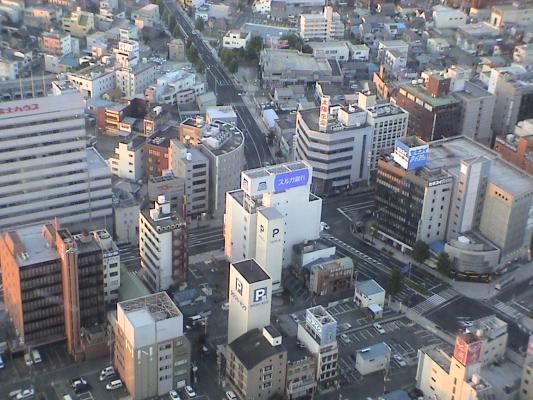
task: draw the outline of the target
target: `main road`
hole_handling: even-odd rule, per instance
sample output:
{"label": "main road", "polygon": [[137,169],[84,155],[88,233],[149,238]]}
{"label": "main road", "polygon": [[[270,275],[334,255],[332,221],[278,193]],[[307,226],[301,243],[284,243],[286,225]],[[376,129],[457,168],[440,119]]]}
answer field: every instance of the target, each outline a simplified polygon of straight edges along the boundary
{"label": "main road", "polygon": [[163,0],[164,4],[176,19],[182,31],[186,37],[190,39],[197,49],[199,56],[205,65],[208,73],[212,75],[216,87],[214,88],[218,97],[224,99],[225,103],[232,104],[239,118],[238,125],[245,135],[245,155],[247,160],[248,168],[254,168],[275,162],[268,147],[267,140],[247,106],[243,103],[239,88],[233,82],[224,69],[220,61],[213,53],[213,50],[206,44],[201,36],[194,28],[190,20],[186,14],[177,4],[176,0]]}

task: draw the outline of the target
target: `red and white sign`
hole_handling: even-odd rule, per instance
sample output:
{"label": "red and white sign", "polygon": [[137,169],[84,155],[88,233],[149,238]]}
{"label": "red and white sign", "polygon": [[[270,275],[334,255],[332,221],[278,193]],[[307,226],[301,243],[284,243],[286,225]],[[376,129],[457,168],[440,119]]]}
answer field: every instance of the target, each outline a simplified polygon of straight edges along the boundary
{"label": "red and white sign", "polygon": [[531,336],[530,336],[528,344],[528,349],[527,351],[528,355],[533,356],[533,335]]}
{"label": "red and white sign", "polygon": [[455,344],[454,357],[462,364],[466,366],[479,361],[481,353],[481,347],[482,343],[479,341],[468,343],[465,340],[463,336],[457,336]]}
{"label": "red and white sign", "polygon": [[35,110],[39,109],[39,104],[35,103],[31,103],[33,104],[26,104],[18,106],[6,107],[0,107],[0,114],[8,114]]}
{"label": "red and white sign", "polygon": [[330,96],[322,96],[321,101],[319,119],[319,130],[324,132],[327,131],[327,127],[329,111],[330,103]]}

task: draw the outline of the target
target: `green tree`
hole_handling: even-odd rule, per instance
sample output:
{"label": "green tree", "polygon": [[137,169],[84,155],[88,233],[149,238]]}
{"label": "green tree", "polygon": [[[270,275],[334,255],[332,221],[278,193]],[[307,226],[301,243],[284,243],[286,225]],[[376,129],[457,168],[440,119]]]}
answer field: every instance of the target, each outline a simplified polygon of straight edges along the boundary
{"label": "green tree", "polygon": [[300,36],[299,36],[295,34],[288,34],[290,35],[285,35],[280,39],[284,39],[288,41],[288,44],[290,48],[294,49],[301,50],[302,47],[304,43]]}
{"label": "green tree", "polygon": [[197,72],[203,74],[205,71],[205,66],[204,62],[200,59],[196,65],[196,68]]}
{"label": "green tree", "polygon": [[249,61],[255,60],[259,58],[259,54],[262,48],[263,44],[263,42],[262,37],[258,36],[255,36],[247,43],[246,48],[244,54],[244,58]]}
{"label": "green tree", "polygon": [[387,287],[387,291],[388,293],[393,295],[397,294],[401,291],[403,284],[403,278],[401,274],[401,272],[399,268],[394,268],[392,271],[391,275],[390,275]]}
{"label": "green tree", "polygon": [[193,64],[197,64],[199,60],[198,50],[193,45],[186,49],[186,55],[188,60]]}
{"label": "green tree", "polygon": [[238,70],[239,65],[238,62],[236,58],[232,58],[234,59],[231,59],[227,66],[228,69],[230,73],[236,73]]}
{"label": "green tree", "polygon": [[412,256],[415,261],[419,263],[422,263],[429,258],[430,254],[429,249],[429,247],[427,243],[421,240],[419,240],[414,243],[412,252]]}
{"label": "green tree", "polygon": [[449,275],[452,269],[452,263],[450,259],[449,254],[443,251],[439,255],[437,262],[437,267],[438,271],[447,276]]}
{"label": "green tree", "polygon": [[197,18],[195,22],[195,29],[196,29],[201,32],[203,32],[205,28],[204,20],[201,18]]}

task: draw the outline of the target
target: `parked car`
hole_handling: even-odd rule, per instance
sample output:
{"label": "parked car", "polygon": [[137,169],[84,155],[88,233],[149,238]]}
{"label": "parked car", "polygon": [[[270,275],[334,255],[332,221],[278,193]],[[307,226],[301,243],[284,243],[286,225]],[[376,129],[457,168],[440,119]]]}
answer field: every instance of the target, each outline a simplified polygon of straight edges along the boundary
{"label": "parked car", "polygon": [[31,355],[29,353],[25,353],[27,354],[24,354],[24,359],[26,366],[30,366],[33,365],[33,361]]}
{"label": "parked car", "polygon": [[169,391],[169,398],[172,400],[181,400],[180,396],[179,395],[176,390],[173,390]]}
{"label": "parked car", "polygon": [[407,365],[407,364],[403,357],[399,354],[394,354],[393,357],[395,359],[399,366],[404,367]]}
{"label": "parked car", "polygon": [[74,388],[79,385],[86,385],[89,383],[82,377],[71,378],[71,384],[72,388]]}
{"label": "parked car", "polygon": [[24,389],[19,393],[16,395],[16,399],[19,400],[28,399],[33,397],[35,393],[33,388],[28,388],[30,389]]}
{"label": "parked car", "polygon": [[106,386],[106,389],[109,390],[115,390],[123,387],[123,384],[121,380],[119,379],[109,382]]}
{"label": "parked car", "polygon": [[351,342],[350,338],[345,334],[341,334],[340,337],[343,342],[347,344]]}
{"label": "parked car", "polygon": [[114,376],[115,376],[115,371],[113,366],[109,366],[101,370],[99,380],[102,381],[106,380]]}
{"label": "parked car", "polygon": [[386,332],[383,328],[379,323],[374,323],[373,326],[378,332],[378,333],[383,334],[387,333]]}
{"label": "parked car", "polygon": [[225,394],[227,400],[237,400],[237,397],[233,391],[226,391]]}
{"label": "parked car", "polygon": [[38,350],[36,349],[34,349],[31,354],[34,364],[37,364],[42,362],[42,359],[40,354]]}
{"label": "parked car", "polygon": [[188,398],[192,398],[196,397],[196,394],[192,386],[188,385],[184,388],[186,394]]}

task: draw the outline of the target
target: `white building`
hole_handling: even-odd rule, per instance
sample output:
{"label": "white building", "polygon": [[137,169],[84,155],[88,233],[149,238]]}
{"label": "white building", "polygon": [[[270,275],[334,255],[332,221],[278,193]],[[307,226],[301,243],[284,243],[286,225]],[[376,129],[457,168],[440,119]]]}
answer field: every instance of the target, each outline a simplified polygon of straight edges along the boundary
{"label": "white building", "polygon": [[179,70],[170,72],[163,76],[157,79],[155,84],[149,86],[145,91],[145,95],[148,101],[169,104],[183,104],[192,102],[200,95],[206,92],[207,88],[207,83],[197,81],[196,74],[182,70]]}
{"label": "white building", "polygon": [[140,206],[131,193],[120,189],[113,193],[113,206],[114,228],[115,226],[114,235],[117,243],[122,244],[126,243],[133,244],[137,244],[138,240],[138,230]]}
{"label": "white building", "polygon": [[60,218],[61,222],[74,231],[82,226],[90,229],[112,227],[111,188],[111,176],[108,166],[99,154],[92,148],[87,149],[83,101],[79,93],[72,92],[68,94],[4,102],[0,106],[0,128],[2,138],[0,147],[0,229]]}
{"label": "white building", "polygon": [[357,281],[355,284],[354,297],[354,301],[359,307],[363,308],[367,308],[372,305],[377,305],[383,309],[385,300],[385,296],[386,292],[377,282],[371,279],[366,281]]}
{"label": "white building", "polygon": [[144,94],[145,90],[152,84],[156,76],[156,71],[155,64],[151,63],[144,64],[144,63],[133,68],[116,70],[116,87],[122,91],[126,97],[131,97],[140,94]]}
{"label": "white building", "polygon": [[113,48],[113,53],[115,54],[117,63],[121,68],[126,68],[135,67],[139,62],[140,55],[139,42],[134,40],[128,39],[124,39],[118,42],[118,47]]}
{"label": "white building", "polygon": [[435,28],[440,29],[455,29],[460,27],[466,24],[468,16],[464,13],[458,10],[448,7],[441,5],[437,5],[433,7],[432,15]]}
{"label": "white building", "polygon": [[144,170],[145,164],[143,147],[145,143],[145,137],[137,137],[128,141],[120,141],[115,149],[114,153],[108,160],[111,172],[121,178],[136,182],[144,177]]}
{"label": "white building", "polygon": [[144,208],[139,215],[139,250],[141,261],[142,277],[152,291],[166,290],[174,284],[175,279],[182,279],[186,277],[188,265],[187,240],[187,230],[186,223],[176,213],[171,213],[170,204],[163,196],[159,196],[153,209]]}
{"label": "white building", "polygon": [[523,64],[527,66],[533,64],[533,43],[526,43],[528,44],[519,45],[515,47],[513,54],[513,60],[514,62]]}
{"label": "white building", "polygon": [[116,78],[114,69],[99,65],[94,66],[88,67],[77,72],[69,73],[68,72],[67,77],[80,92],[85,96],[91,98],[99,98],[102,94],[116,88]]}
{"label": "white building", "polygon": [[494,5],[491,10],[490,22],[497,27],[504,27],[515,25],[520,25],[527,26],[533,22],[533,5],[526,3],[522,4],[518,2],[514,2],[511,4]]}
{"label": "white building", "polygon": [[[291,263],[294,245],[309,240],[318,238],[320,230],[320,221],[322,200],[310,193],[312,169],[306,162],[293,162],[241,172],[241,189],[226,193],[226,208],[224,220],[225,253],[231,262],[252,258],[256,259],[271,277],[274,291],[281,287],[281,269]],[[283,255],[280,260],[277,250]]]}
{"label": "white building", "polygon": [[360,92],[358,95],[358,107],[367,112],[367,121],[369,125],[373,126],[373,135],[371,148],[369,156],[369,165],[370,171],[376,171],[378,160],[382,157],[393,152],[396,138],[406,137],[409,113],[400,107],[389,102],[385,103],[378,103],[374,94]]}
{"label": "white building", "polygon": [[142,26],[147,26],[151,27],[159,23],[160,21],[159,6],[156,4],[148,4],[131,13],[131,19],[138,25],[138,21],[142,21]]}
{"label": "white building", "polygon": [[326,42],[315,42],[309,43],[313,50],[313,56],[316,58],[328,59],[329,60],[348,61],[350,58],[350,48],[347,41],[328,41]]}
{"label": "white building", "polygon": [[369,177],[369,170],[368,159],[372,146],[373,126],[367,122],[367,111],[355,106],[343,107],[329,107],[329,96],[323,96],[320,108],[302,109],[298,110],[296,119],[295,154],[296,159],[306,161],[313,167],[313,178],[312,187],[314,193],[322,194],[347,189],[351,185],[360,182],[366,183]]}
{"label": "white building", "polygon": [[347,42],[350,48],[350,57],[352,60],[361,61],[367,61],[369,58],[369,54],[370,50],[368,46],[365,44],[353,44],[349,42]]}
{"label": "white building", "polygon": [[228,294],[229,309],[228,324],[228,343],[232,343],[236,339],[248,332],[254,329],[262,329],[270,324],[272,285],[272,279],[254,259],[248,259],[230,264],[230,272]]}
{"label": "white building", "polygon": [[391,355],[391,348],[384,342],[378,343],[366,348],[358,350],[356,353],[356,359],[355,368],[362,376],[379,371],[385,370],[389,367]]}
{"label": "white building", "polygon": [[208,107],[206,110],[206,122],[209,124],[215,123],[217,121],[225,123],[237,124],[237,115],[232,105],[228,106],[222,106]]}
{"label": "white building", "polygon": [[18,78],[19,70],[19,61],[15,59],[7,57],[0,56],[0,78],[5,78],[8,80],[14,80]]}
{"label": "white building", "polygon": [[92,231],[91,233],[95,240],[100,246],[102,250],[103,256],[104,291],[104,299],[106,303],[115,303],[118,299],[118,290],[120,286],[120,251],[107,230],[98,230],[96,231]]}
{"label": "white building", "polygon": [[162,292],[117,303],[117,317],[115,329],[114,364],[117,372],[133,399],[146,399],[168,395],[169,390],[182,388],[189,383],[190,375],[190,344],[183,331],[183,315],[165,292]]}
{"label": "white building", "polygon": [[338,345],[336,337],[337,329],[337,321],[325,310],[323,306],[319,305],[306,310],[306,317],[305,321],[298,324],[297,337],[300,342],[317,358],[317,372],[316,381],[323,382],[335,379],[337,375]]}
{"label": "white building", "polygon": [[251,33],[243,31],[236,29],[231,29],[224,35],[223,40],[223,47],[230,49],[244,49],[251,38]]}
{"label": "white building", "polygon": [[326,5],[322,14],[304,14],[300,15],[300,36],[305,40],[331,40],[342,39],[344,36],[344,25],[339,14],[333,11],[333,9],[330,5]]}

